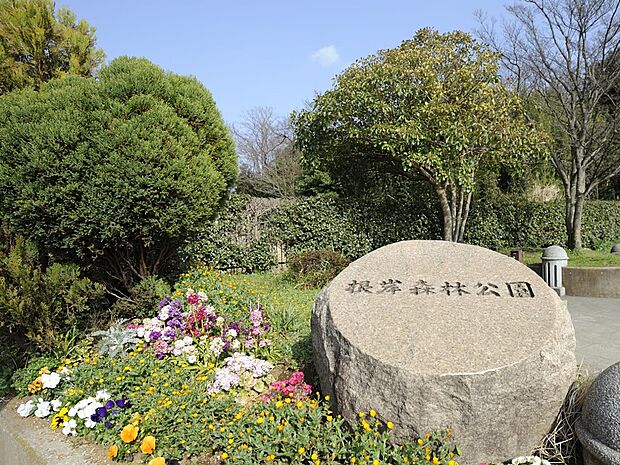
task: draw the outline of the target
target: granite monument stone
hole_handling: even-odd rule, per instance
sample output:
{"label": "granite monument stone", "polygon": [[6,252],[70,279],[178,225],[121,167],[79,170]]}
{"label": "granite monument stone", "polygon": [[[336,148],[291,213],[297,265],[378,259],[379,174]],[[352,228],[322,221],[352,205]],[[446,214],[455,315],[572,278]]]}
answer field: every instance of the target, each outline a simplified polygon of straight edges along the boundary
{"label": "granite monument stone", "polygon": [[574,330],[566,305],[538,275],[516,260],[484,248],[441,241],[405,241],[380,248],[350,264],[317,297],[312,319],[314,357],[323,392],[330,395],[335,409],[351,421],[361,411],[376,410],[383,421],[393,421],[395,440],[419,437],[430,431],[450,426],[463,453],[461,463],[499,462],[530,453],[550,429],[576,373]]}

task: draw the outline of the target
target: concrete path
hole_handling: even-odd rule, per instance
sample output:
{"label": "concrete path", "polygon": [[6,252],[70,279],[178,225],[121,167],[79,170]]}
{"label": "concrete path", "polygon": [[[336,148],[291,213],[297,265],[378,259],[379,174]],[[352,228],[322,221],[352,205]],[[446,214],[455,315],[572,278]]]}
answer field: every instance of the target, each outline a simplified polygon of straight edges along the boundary
{"label": "concrete path", "polygon": [[583,363],[583,367],[591,374],[602,371],[609,366],[620,361],[620,299],[580,297],[567,296],[566,298],[576,334],[576,353],[578,363]]}

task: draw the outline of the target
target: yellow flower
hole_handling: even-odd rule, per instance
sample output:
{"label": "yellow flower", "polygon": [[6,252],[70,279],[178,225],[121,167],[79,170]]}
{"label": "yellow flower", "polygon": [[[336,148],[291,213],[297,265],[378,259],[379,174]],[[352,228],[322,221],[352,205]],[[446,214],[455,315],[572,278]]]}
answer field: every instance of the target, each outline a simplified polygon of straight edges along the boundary
{"label": "yellow flower", "polygon": [[300,447],[298,450],[298,454],[302,455],[303,454],[305,453],[305,449],[304,447]]}
{"label": "yellow flower", "polygon": [[430,455],[426,455],[425,458],[426,461],[430,461],[431,459]]}
{"label": "yellow flower", "polygon": [[434,455],[432,461],[434,465],[440,465],[441,463],[441,461],[435,456]]}
{"label": "yellow flower", "polygon": [[326,401],[330,401],[330,396],[328,395],[326,395],[325,398]]}
{"label": "yellow flower", "polygon": [[125,426],[121,432],[121,438],[123,442],[128,443],[132,442],[137,438],[138,432],[138,428],[137,428],[132,424]]}
{"label": "yellow flower", "polygon": [[334,418],[330,415],[329,414],[326,418],[328,422],[331,422],[333,419]]}
{"label": "yellow flower", "polygon": [[389,421],[388,421],[386,426],[387,426],[388,429],[392,429],[394,425],[393,422]]}
{"label": "yellow flower", "polygon": [[221,454],[221,458],[224,460],[227,459],[229,455],[227,454],[229,453],[224,452]]}
{"label": "yellow flower", "polygon": [[143,440],[141,445],[140,447],[141,451],[145,454],[152,454],[156,446],[156,441],[154,437],[152,436],[146,436]]}
{"label": "yellow flower", "polygon": [[318,459],[318,455],[315,453],[314,452],[311,456],[312,461],[313,460],[317,460]]}
{"label": "yellow flower", "polygon": [[373,465],[379,465],[380,463],[381,462],[377,459],[374,459],[373,461]]}
{"label": "yellow flower", "polygon": [[118,454],[118,447],[117,445],[113,445],[108,449],[107,454],[108,458],[115,458]]}
{"label": "yellow flower", "polygon": [[449,463],[449,465],[456,465],[456,462],[454,460],[450,460]]}
{"label": "yellow flower", "polygon": [[272,455],[268,455],[265,459],[267,462],[271,462],[271,461],[275,460],[275,455],[271,454]]}
{"label": "yellow flower", "polygon": [[376,418],[376,411],[372,409],[369,412],[370,416],[374,418],[375,416]]}
{"label": "yellow flower", "polygon": [[149,461],[148,465],[166,465],[166,461],[165,458],[161,457],[157,457]]}
{"label": "yellow flower", "polygon": [[365,413],[364,412],[360,412],[359,414],[359,418],[363,418],[365,417]]}
{"label": "yellow flower", "polygon": [[419,445],[423,445],[424,443],[423,439],[419,438],[418,438],[417,442]]}

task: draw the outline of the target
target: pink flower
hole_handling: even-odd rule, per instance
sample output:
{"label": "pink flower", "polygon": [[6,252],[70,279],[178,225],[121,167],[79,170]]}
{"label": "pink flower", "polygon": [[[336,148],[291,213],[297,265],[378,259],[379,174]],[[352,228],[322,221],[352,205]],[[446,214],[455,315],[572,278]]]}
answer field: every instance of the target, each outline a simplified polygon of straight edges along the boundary
{"label": "pink flower", "polygon": [[300,371],[293,373],[290,378],[289,383],[295,385],[303,382],[304,380],[304,373]]}

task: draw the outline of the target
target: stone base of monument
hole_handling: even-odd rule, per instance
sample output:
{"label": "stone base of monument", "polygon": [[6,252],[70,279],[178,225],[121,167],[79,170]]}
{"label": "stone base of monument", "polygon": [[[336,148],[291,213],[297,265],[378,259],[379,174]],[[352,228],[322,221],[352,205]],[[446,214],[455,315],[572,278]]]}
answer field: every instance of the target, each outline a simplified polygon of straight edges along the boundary
{"label": "stone base of monument", "polygon": [[580,418],[576,421],[576,433],[583,447],[583,456],[585,465],[620,465],[620,361],[603,371],[594,381],[585,399]]}
{"label": "stone base of monument", "polygon": [[376,410],[381,420],[394,422],[394,440],[421,437],[427,432],[450,426],[462,452],[461,463],[473,464],[505,461],[531,452],[550,429],[576,374],[574,330],[565,303],[531,270],[514,259],[479,247],[436,241],[406,241],[381,248],[354,262],[331,282],[318,296],[312,316],[312,332],[315,363],[323,392],[331,396],[334,408],[352,422],[360,411]]}

